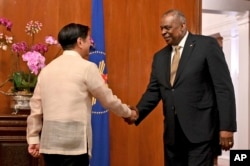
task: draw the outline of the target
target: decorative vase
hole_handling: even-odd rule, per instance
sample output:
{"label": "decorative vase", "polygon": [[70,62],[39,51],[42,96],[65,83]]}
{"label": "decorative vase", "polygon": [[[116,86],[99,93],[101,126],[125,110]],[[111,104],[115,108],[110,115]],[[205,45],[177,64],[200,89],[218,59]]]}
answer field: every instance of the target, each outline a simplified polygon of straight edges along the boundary
{"label": "decorative vase", "polygon": [[34,75],[29,72],[24,72],[20,71],[22,72],[15,72],[12,74],[11,81],[13,84],[12,92],[10,93],[11,99],[11,109],[13,110],[12,114],[29,114],[30,109],[29,102],[36,84],[37,80],[37,76]]}
{"label": "decorative vase", "polygon": [[22,112],[22,113],[26,114],[29,110],[30,112],[30,107],[29,103],[31,96],[32,95],[13,95],[15,96],[11,96],[11,107],[13,110],[12,114],[19,114],[20,112],[21,110]]}

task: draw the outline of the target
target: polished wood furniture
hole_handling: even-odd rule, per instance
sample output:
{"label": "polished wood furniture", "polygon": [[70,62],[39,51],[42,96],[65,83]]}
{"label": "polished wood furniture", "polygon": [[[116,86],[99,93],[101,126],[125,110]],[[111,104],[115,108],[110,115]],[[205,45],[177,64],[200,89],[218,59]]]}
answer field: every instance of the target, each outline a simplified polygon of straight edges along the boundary
{"label": "polished wood furniture", "polygon": [[0,166],[38,166],[42,165],[41,160],[39,159],[34,158],[30,155],[28,153],[27,148],[28,146],[26,140],[26,124],[27,115],[25,114],[20,114],[20,113],[16,115],[9,114],[5,115],[0,115]]}

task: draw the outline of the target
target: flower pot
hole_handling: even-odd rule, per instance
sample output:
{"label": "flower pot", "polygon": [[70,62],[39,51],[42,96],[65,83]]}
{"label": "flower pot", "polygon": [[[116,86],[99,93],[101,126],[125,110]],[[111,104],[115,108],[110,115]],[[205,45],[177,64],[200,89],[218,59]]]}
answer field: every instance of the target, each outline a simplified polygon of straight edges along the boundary
{"label": "flower pot", "polygon": [[12,114],[19,114],[21,110],[24,114],[28,111],[30,111],[30,107],[29,103],[31,96],[32,95],[13,95],[15,96],[11,96],[11,107],[13,110]]}

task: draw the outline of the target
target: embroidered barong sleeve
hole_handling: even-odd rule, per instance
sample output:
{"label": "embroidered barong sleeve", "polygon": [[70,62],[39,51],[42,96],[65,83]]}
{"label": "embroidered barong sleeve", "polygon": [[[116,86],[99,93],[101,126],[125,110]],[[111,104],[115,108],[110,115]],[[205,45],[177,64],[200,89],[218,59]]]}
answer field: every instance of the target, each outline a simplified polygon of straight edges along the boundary
{"label": "embroidered barong sleeve", "polygon": [[39,79],[38,77],[38,81],[33,95],[30,101],[30,104],[33,109],[31,109],[31,113],[28,117],[27,122],[27,138],[28,144],[39,144],[40,140],[40,132],[42,128],[42,111],[41,100],[39,83]]}
{"label": "embroidered barong sleeve", "polygon": [[114,95],[112,91],[105,83],[105,82],[101,76],[97,67],[90,66],[89,71],[87,75],[87,82],[86,82],[92,95],[101,103],[103,107],[111,111],[120,117],[130,117],[131,115],[131,111],[126,104],[122,104],[121,100],[115,95]]}

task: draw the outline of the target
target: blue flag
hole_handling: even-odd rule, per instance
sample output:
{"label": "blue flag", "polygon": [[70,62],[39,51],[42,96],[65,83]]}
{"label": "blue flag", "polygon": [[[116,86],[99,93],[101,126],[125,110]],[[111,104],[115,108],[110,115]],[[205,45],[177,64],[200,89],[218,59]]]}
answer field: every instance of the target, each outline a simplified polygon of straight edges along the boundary
{"label": "blue flag", "polygon": [[[93,141],[92,157],[90,161],[90,166],[110,166],[109,141],[109,115],[108,110],[102,107],[100,103],[93,97],[92,118]],[[106,82],[107,84],[107,73],[105,52],[104,29],[103,3],[103,0],[92,0],[92,23],[91,28],[92,34],[92,38],[94,42],[94,48],[91,49],[90,53],[89,60],[93,62],[98,66],[100,73]]]}

